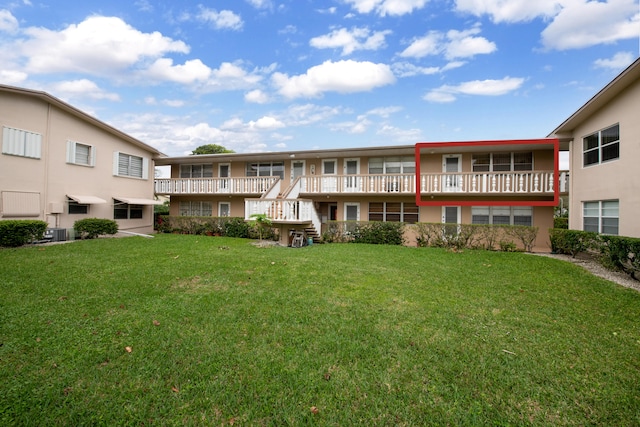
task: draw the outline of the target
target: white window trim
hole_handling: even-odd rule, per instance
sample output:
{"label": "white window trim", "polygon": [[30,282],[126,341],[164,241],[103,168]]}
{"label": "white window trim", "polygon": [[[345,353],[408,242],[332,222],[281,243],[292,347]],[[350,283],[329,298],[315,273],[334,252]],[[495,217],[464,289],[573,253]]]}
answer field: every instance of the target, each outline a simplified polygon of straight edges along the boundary
{"label": "white window trim", "polygon": [[227,217],[230,217],[231,210],[230,209],[230,203],[228,202],[219,202],[218,205],[218,217],[223,217],[222,212],[222,207],[225,206],[227,207],[227,211],[228,213]]}
{"label": "white window trim", "polygon": [[522,209],[526,208],[530,209],[531,213],[530,218],[531,216],[531,223],[533,227],[534,221],[534,208],[531,206],[471,206],[471,221],[473,225],[473,208],[484,208],[488,209],[489,225],[493,225],[494,211],[495,208],[509,208],[509,225],[514,225],[515,211],[517,209]]}
{"label": "white window trim", "polygon": [[[322,174],[325,175],[337,175],[337,159],[323,159],[322,162]],[[332,173],[327,173],[325,170],[325,162],[333,162],[334,164],[334,172]]]}
{"label": "white window trim", "polygon": [[[598,200],[582,201],[582,229],[584,230],[585,227],[584,222],[585,218],[584,211],[586,203],[598,203],[598,214],[597,218],[598,222],[598,233],[609,234],[603,232],[603,218],[618,218],[618,225],[617,236],[620,232],[620,204],[619,200],[615,199],[611,199],[609,200]],[[618,214],[616,217],[608,216],[603,216],[603,202],[618,202]],[[588,218],[593,218],[592,216]]]}
{"label": "white window trim", "polygon": [[345,202],[343,206],[344,206],[344,220],[348,222],[347,215],[347,207],[350,206],[355,206],[357,209],[357,217],[355,221],[360,221],[361,216],[360,203],[358,202]]}
{"label": "white window trim", "polygon": [[[115,176],[128,178],[139,179],[147,180],[149,173],[149,159],[143,156],[135,155],[127,153],[115,151],[114,153],[113,164],[113,175]],[[137,157],[142,159],[142,176],[138,177],[129,175],[119,175],[119,158],[121,154],[132,157]]]}
{"label": "white window trim", "polygon": [[[618,160],[620,159],[620,154],[619,150],[621,137],[620,136],[620,126],[619,122],[588,134],[582,137],[582,167],[587,168]],[[603,132],[617,126],[618,128],[618,140],[604,145],[609,146],[614,144],[618,144],[618,157],[606,160],[602,160],[602,149],[603,151],[602,134]],[[584,140],[593,135],[597,135],[598,139],[598,143],[597,147],[589,150],[584,150]],[[598,161],[594,163],[586,164],[585,165],[584,156],[587,151],[598,151]]]}
{"label": "white window trim", "polygon": [[[67,163],[81,166],[90,167],[94,167],[96,159],[96,147],[92,145],[74,141],[68,140],[67,143]],[[78,144],[89,147],[89,162],[86,164],[82,163],[78,163],[76,159],[76,149]]]}

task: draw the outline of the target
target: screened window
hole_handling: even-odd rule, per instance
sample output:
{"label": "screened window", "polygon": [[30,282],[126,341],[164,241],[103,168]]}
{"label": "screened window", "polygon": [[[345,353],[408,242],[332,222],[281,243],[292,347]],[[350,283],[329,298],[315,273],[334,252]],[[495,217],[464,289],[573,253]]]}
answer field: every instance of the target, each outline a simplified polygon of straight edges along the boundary
{"label": "screened window", "polygon": [[42,138],[41,134],[7,127],[3,127],[2,144],[2,153],[5,154],[39,159],[41,156],[41,150]]}
{"label": "screened window", "polygon": [[181,216],[212,216],[213,208],[213,203],[205,201],[181,201],[179,205],[180,213]]}
{"label": "screened window", "polygon": [[599,201],[583,202],[583,227],[584,231],[591,231],[605,234],[618,235],[619,223],[619,200],[614,200],[610,201]]}
{"label": "screened window", "polygon": [[474,206],[472,209],[472,224],[516,225],[531,226],[533,225],[532,217],[533,207],[526,207],[494,206],[490,207],[484,206]]}
{"label": "screened window", "polygon": [[406,174],[415,173],[415,162],[414,157],[406,156],[402,157],[370,158],[369,160],[369,174]]}
{"label": "screened window", "polygon": [[67,162],[73,164],[88,166],[95,166],[95,147],[85,144],[77,142],[71,141],[67,141]]}
{"label": "screened window", "polygon": [[139,219],[143,218],[143,205],[138,205],[128,204],[120,201],[114,198],[114,219]]}
{"label": "screened window", "polygon": [[87,204],[81,204],[74,200],[70,199],[68,199],[68,213],[71,214],[88,214],[89,212],[89,205]]}
{"label": "screened window", "polygon": [[583,165],[587,166],[601,163],[619,158],[619,125],[615,125],[587,136],[583,140]]}
{"label": "screened window", "polygon": [[180,178],[204,178],[213,177],[213,164],[202,164],[200,165],[180,165]]}
{"label": "screened window", "polygon": [[262,162],[258,163],[246,163],[246,176],[248,177],[265,176],[263,177],[272,176],[277,176],[284,180],[284,162]]}
{"label": "screened window", "polygon": [[512,153],[481,153],[472,155],[472,168],[474,172],[492,172],[529,171],[533,170],[533,152],[514,152]]}
{"label": "screened window", "polygon": [[118,176],[140,178],[147,179],[148,171],[148,162],[145,158],[118,152],[114,153],[114,174]]}
{"label": "screened window", "polygon": [[414,223],[418,222],[419,216],[419,208],[415,203],[397,202],[373,202],[369,204],[369,221],[398,222]]}

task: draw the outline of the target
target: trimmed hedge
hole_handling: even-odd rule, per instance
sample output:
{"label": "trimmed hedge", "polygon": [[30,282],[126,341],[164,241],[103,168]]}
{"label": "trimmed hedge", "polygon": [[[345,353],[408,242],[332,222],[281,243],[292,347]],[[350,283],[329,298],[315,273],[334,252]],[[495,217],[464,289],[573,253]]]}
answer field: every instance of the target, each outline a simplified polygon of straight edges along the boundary
{"label": "trimmed hedge", "polygon": [[416,240],[419,247],[429,246],[450,248],[458,250],[466,248],[471,249],[499,250],[512,252],[518,250],[531,251],[538,232],[538,227],[482,224],[454,224],[432,223],[416,223],[415,227],[417,234]]}
{"label": "trimmed hedge", "polygon": [[602,264],[609,268],[619,269],[629,274],[635,279],[640,280],[640,238],[634,238],[621,236],[603,235],[599,235],[599,249],[602,256]]}
{"label": "trimmed hedge", "polygon": [[[258,225],[249,223],[240,217],[218,217],[180,216],[160,215],[157,217],[155,229],[161,233],[173,233],[203,235],[215,235],[242,238],[253,238],[257,239],[259,235]],[[262,238],[269,240],[278,240],[278,235],[275,229],[271,227],[264,227],[262,230]]]}
{"label": "trimmed hedge", "polygon": [[568,254],[574,257],[579,253],[584,252],[588,250],[597,248],[598,244],[598,234],[594,232],[588,232],[584,231],[552,228],[554,229],[549,229],[549,237],[551,245],[551,249],[553,253]]}
{"label": "trimmed hedge", "polygon": [[45,232],[48,226],[47,222],[39,220],[4,220],[0,222],[0,246],[7,247],[18,247],[34,241],[42,240]]}
{"label": "trimmed hedge", "polygon": [[322,243],[360,243],[377,244],[400,245],[404,245],[404,232],[405,224],[400,222],[360,221],[328,221],[326,230],[322,236]]}
{"label": "trimmed hedge", "polygon": [[116,222],[112,220],[100,218],[84,218],[86,219],[79,220],[74,223],[74,229],[77,236],[82,239],[91,239],[96,238],[101,235],[115,235],[118,231],[118,226]]}

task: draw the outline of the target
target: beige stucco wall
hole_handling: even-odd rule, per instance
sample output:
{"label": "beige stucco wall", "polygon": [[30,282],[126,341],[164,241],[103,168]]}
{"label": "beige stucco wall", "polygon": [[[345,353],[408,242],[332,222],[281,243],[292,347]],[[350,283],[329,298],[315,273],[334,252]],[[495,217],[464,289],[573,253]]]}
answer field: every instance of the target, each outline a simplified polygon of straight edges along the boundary
{"label": "beige stucco wall", "polygon": [[[8,92],[0,95],[0,127],[4,126],[42,134],[42,152],[40,160],[4,154],[0,155],[0,191],[36,192],[40,194],[40,212],[38,216],[27,218],[45,220],[53,227],[72,228],[75,221],[87,217],[95,217],[113,219],[113,198],[117,196],[152,199],[154,194],[153,183],[154,166],[151,153],[37,97]],[[149,159],[149,175],[147,179],[139,179],[113,176],[114,153],[117,151]],[[94,146],[96,156],[95,167],[67,164],[67,140]],[[153,206],[144,206],[143,219],[117,220],[120,230],[148,233],[153,231]],[[108,203],[90,205],[88,215],[68,214],[67,195],[94,196],[103,199]],[[0,219],[21,219],[5,216]],[[61,207],[62,213],[55,213]]]}
{"label": "beige stucco wall", "polygon": [[[640,211],[640,169],[638,165],[640,158],[640,80],[637,80],[634,84],[574,130],[571,146],[570,167],[571,172],[570,191],[569,225],[571,229],[583,229],[582,205],[584,201],[619,200],[619,235],[631,237],[640,237],[640,222],[638,218]],[[620,124],[620,158],[598,165],[583,167],[583,137],[616,124]]]}

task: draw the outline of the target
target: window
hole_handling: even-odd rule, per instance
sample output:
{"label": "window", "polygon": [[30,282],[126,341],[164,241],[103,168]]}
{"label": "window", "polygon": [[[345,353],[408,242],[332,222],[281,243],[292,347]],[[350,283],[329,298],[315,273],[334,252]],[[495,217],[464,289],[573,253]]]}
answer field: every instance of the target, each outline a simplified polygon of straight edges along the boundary
{"label": "window", "polygon": [[95,147],[77,142],[71,141],[67,141],[67,163],[80,165],[91,166],[95,166]]}
{"label": "window", "polygon": [[5,154],[25,157],[39,159],[41,156],[41,150],[42,138],[41,134],[7,127],[3,127],[2,148],[2,153]]}
{"label": "window", "polygon": [[200,201],[181,201],[179,207],[181,216],[212,216],[212,202]]}
{"label": "window", "polygon": [[412,224],[418,222],[419,216],[419,208],[415,203],[397,202],[373,202],[369,204],[369,221],[403,222]]}
{"label": "window", "polygon": [[230,203],[226,202],[220,202],[218,206],[218,216],[221,217],[229,217],[230,215]]}
{"label": "window", "polygon": [[527,171],[533,171],[533,152],[514,152],[512,153],[490,153],[472,154],[472,168],[474,172],[492,172]]}
{"label": "window", "polygon": [[333,175],[337,173],[336,170],[336,160],[323,160],[322,165],[322,174],[325,175]]}
{"label": "window", "polygon": [[346,203],[344,204],[345,212],[345,218],[343,218],[347,221],[359,221],[360,219],[360,207],[359,203]]}
{"label": "window", "polygon": [[81,204],[74,200],[69,198],[68,201],[68,213],[71,214],[88,214],[89,212],[89,205],[87,204]]}
{"label": "window", "polygon": [[204,164],[202,165],[180,165],[180,178],[204,178],[213,177],[213,164]]}
{"label": "window", "polygon": [[601,163],[619,158],[619,124],[610,127],[587,136],[583,140],[583,165],[587,166]]}
{"label": "window", "polygon": [[407,156],[403,157],[373,158],[369,159],[369,174],[406,174],[415,173],[415,161],[413,157]]}
{"label": "window", "polygon": [[139,219],[143,218],[143,205],[138,205],[128,204],[120,201],[114,198],[114,219]]}
{"label": "window", "polygon": [[522,207],[518,206],[514,207],[504,206],[495,206],[491,207],[485,206],[474,206],[472,209],[472,224],[514,225],[533,226],[532,215],[533,210],[532,207]]}
{"label": "window", "polygon": [[118,176],[139,178],[146,179],[148,178],[148,159],[141,157],[118,152],[114,152],[114,175]]}
{"label": "window", "polygon": [[265,176],[277,176],[281,178],[279,179],[284,179],[284,162],[262,162],[258,163],[246,163],[246,177]]}
{"label": "window", "polygon": [[591,231],[605,234],[618,235],[619,219],[619,200],[613,200],[609,201],[599,201],[583,202],[583,231]]}

